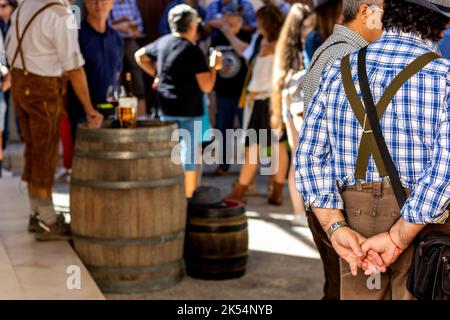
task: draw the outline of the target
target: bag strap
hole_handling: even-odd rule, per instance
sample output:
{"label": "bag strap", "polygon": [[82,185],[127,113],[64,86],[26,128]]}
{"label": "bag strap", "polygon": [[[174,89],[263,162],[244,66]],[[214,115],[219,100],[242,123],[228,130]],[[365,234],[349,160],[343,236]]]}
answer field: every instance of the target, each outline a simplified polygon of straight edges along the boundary
{"label": "bag strap", "polygon": [[308,69],[311,70],[313,69],[316,64],[319,60],[322,55],[329,49],[334,46],[340,44],[347,44],[347,42],[343,41],[338,41],[331,44],[322,50],[314,60]]}
{"label": "bag strap", "polygon": [[248,67],[244,83],[239,100],[238,107],[242,109],[245,108],[247,95],[247,88],[251,80],[252,75],[255,62],[258,54],[261,48],[263,37],[259,35],[255,43],[254,51],[248,63]]}
{"label": "bag strap", "polygon": [[[370,88],[367,72],[366,62],[367,46],[358,52],[358,74],[359,82],[367,115],[374,138],[390,180],[400,209],[404,207],[407,197],[403,187],[397,170],[391,156],[382,132],[378,113],[383,110],[381,108],[377,111]],[[380,102],[385,109],[402,85],[427,64],[436,59],[441,58],[436,54],[430,53],[420,57],[410,65],[412,67],[404,69],[404,73],[400,73],[393,83],[388,89]]]}
{"label": "bag strap", "polygon": [[26,33],[29,29],[32,23],[36,18],[38,16],[47,9],[53,6],[57,5],[64,6],[62,3],[54,2],[53,2],[44,6],[34,13],[34,14],[30,19],[26,25],[21,36],[19,36],[19,18],[20,10],[23,4],[18,8],[18,10],[16,18],[16,35],[18,43],[18,44],[11,63],[11,67],[14,67],[14,64],[20,52],[20,56],[24,70],[26,71],[25,61],[22,49],[22,43]]}

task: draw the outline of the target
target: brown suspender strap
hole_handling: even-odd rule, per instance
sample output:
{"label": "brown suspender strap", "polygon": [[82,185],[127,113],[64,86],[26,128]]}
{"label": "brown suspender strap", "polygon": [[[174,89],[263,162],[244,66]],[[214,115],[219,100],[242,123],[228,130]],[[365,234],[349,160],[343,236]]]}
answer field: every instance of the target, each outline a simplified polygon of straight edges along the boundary
{"label": "brown suspender strap", "polygon": [[369,158],[369,157],[365,155],[372,153],[376,166],[381,176],[385,176],[387,174],[379,151],[376,147],[376,143],[368,122],[366,116],[365,109],[357,93],[352,77],[349,56],[345,56],[341,63],[341,71],[345,92],[354,113],[364,131],[360,143],[356,165],[355,176],[356,179],[365,179]]}
{"label": "brown suspender strap", "polygon": [[[345,56],[341,63],[341,71],[344,88],[348,99],[354,113],[364,131],[361,140],[356,164],[355,179],[365,179],[370,154],[372,154],[380,176],[385,177],[387,174],[380,152],[378,148],[366,114],[365,108],[358,95],[356,89],[351,72],[350,60],[350,56]],[[410,79],[428,64],[433,61],[442,57],[432,51],[419,57],[410,64],[396,76],[388,87],[376,106],[378,117],[381,119],[393,98],[400,88]]]}
{"label": "brown suspender strap", "polygon": [[19,36],[19,16],[22,5],[16,10],[18,10],[16,18],[16,32],[17,42],[18,40],[17,48],[14,54],[13,59],[10,65],[13,67],[16,60],[19,54],[20,54],[22,65],[24,70],[26,71],[25,59],[24,58],[22,48],[22,44],[24,37],[26,33],[37,16],[38,16],[43,12],[50,7],[57,5],[63,6],[63,3],[53,2],[44,6],[37,11],[35,13],[27,23],[21,36]]}

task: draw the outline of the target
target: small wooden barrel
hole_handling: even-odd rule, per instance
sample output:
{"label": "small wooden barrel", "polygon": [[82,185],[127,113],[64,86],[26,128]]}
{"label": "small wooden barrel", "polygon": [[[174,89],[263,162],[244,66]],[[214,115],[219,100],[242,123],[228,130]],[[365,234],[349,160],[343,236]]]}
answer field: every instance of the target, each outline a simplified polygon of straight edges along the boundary
{"label": "small wooden barrel", "polygon": [[225,200],[226,207],[222,208],[209,208],[189,206],[188,213],[188,220],[186,230],[185,253],[185,261],[187,274],[194,278],[219,280],[224,279],[238,278],[245,274],[248,255],[248,232],[247,219],[245,213],[245,208],[242,202],[230,200]]}
{"label": "small wooden barrel", "polygon": [[74,247],[103,292],[110,293],[135,293],[159,290],[173,285],[181,280],[183,272],[182,262],[186,220],[186,201],[184,192],[183,173],[182,167],[171,160],[172,149],[176,142],[170,142],[172,132],[176,129],[176,125],[157,122],[140,123],[136,129],[88,129],[82,126],[78,129],[70,191],[71,219]]}

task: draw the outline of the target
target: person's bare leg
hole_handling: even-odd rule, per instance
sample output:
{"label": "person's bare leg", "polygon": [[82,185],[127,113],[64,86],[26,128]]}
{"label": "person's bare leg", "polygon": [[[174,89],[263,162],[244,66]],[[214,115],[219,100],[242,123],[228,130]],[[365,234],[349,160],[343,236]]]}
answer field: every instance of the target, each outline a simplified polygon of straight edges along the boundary
{"label": "person's bare leg", "polygon": [[288,172],[289,164],[289,159],[287,147],[284,142],[278,142],[273,149],[272,147],[272,153],[271,158],[272,162],[271,166],[272,174],[269,184],[269,195],[268,202],[273,205],[281,206],[283,202],[283,191],[286,178]]}
{"label": "person's bare leg", "polygon": [[39,199],[43,199],[48,198],[52,196],[52,189],[43,188],[35,186],[32,184],[28,184],[28,189],[35,197]]}
{"label": "person's bare leg", "polygon": [[195,171],[185,171],[184,175],[185,179],[185,193],[187,199],[191,198],[194,192],[198,185],[198,178],[197,171],[193,170]]}
{"label": "person's bare leg", "polygon": [[203,153],[202,147],[200,144],[197,149],[197,152],[198,162],[196,166],[197,180],[197,186],[200,186],[202,182],[203,166],[203,162],[202,151]]}
{"label": "person's bare leg", "polygon": [[[291,167],[289,172],[288,183],[291,200],[294,216],[300,216],[305,214],[306,210],[303,199],[298,191],[295,180],[295,158],[298,147],[298,139],[299,133],[296,128],[292,119],[286,124],[287,128],[288,140],[291,148],[292,156],[292,162]],[[301,219],[303,220],[303,216]]]}
{"label": "person's bare leg", "polygon": [[246,186],[250,185],[253,180],[257,174],[258,167],[259,151],[259,147],[258,143],[253,145],[245,148],[245,159],[240,172],[239,180],[239,184]]}
{"label": "person's bare leg", "polygon": [[274,177],[275,183],[282,184],[284,184],[288,173],[289,165],[289,156],[286,144],[283,142],[279,143],[278,144],[278,153],[277,151],[275,155],[273,155],[272,159],[278,163],[273,167],[278,169],[277,170],[274,174],[275,178]]}

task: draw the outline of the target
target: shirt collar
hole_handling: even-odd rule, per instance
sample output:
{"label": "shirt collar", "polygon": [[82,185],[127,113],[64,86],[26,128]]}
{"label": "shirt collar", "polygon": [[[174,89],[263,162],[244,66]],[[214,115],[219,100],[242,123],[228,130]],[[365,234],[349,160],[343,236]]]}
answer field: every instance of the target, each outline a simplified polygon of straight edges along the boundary
{"label": "shirt collar", "polygon": [[418,35],[414,33],[410,33],[399,31],[390,30],[388,31],[384,31],[382,38],[394,38],[398,41],[399,40],[409,44],[408,45],[424,46],[428,49],[434,52],[439,52],[438,45],[438,43],[431,40],[424,40]]}
{"label": "shirt collar", "polygon": [[108,24],[107,24],[105,32],[101,33],[96,30],[90,25],[86,19],[85,18],[82,22],[82,26],[83,24],[89,31],[90,32],[100,36],[105,37],[109,35],[112,29]]}
{"label": "shirt collar", "polygon": [[359,47],[365,47],[369,45],[369,43],[359,34],[355,32],[349,28],[343,25],[336,24],[334,27],[333,34],[333,38],[336,38],[336,41],[340,41],[342,38],[346,39],[346,42],[352,43],[358,46]]}

